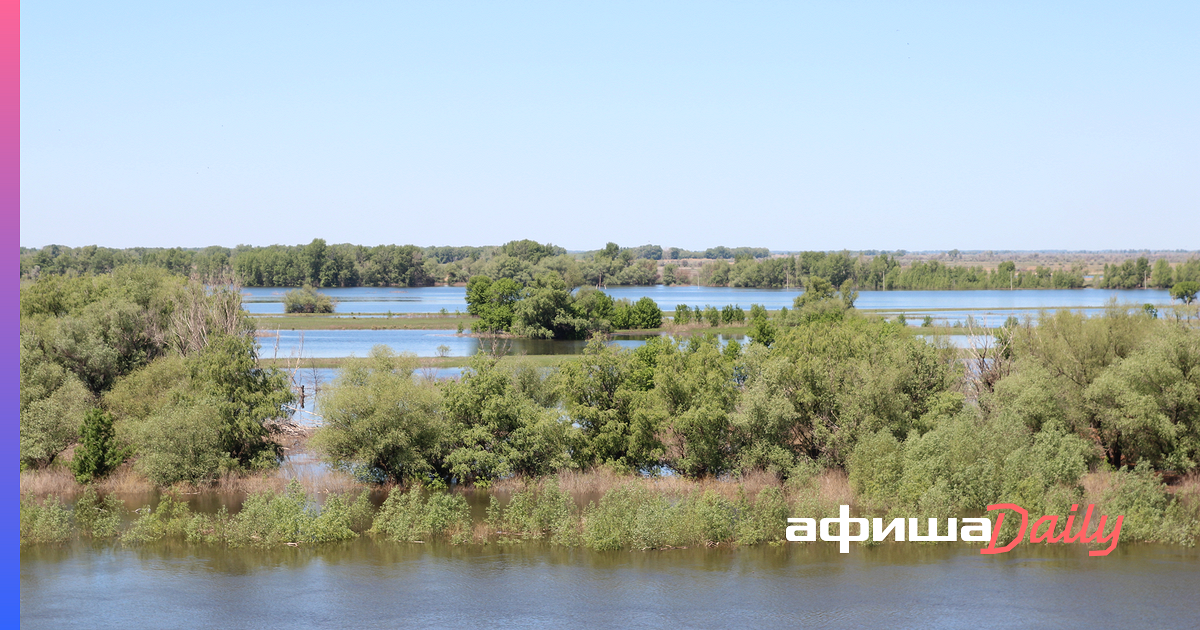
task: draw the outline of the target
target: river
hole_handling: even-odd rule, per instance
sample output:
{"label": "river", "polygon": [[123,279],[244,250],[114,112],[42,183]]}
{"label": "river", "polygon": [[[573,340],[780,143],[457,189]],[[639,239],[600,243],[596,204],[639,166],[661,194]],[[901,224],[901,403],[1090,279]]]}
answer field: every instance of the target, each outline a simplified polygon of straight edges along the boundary
{"label": "river", "polygon": [[1195,549],[1123,543],[1110,557],[1093,557],[1074,547],[1022,547],[1005,555],[983,556],[964,546],[895,543],[838,554],[834,543],[642,552],[595,552],[534,544],[477,546],[395,544],[359,539],[350,543],[271,551],[163,544],[139,548],[81,543],[62,547],[39,546],[21,551],[21,627],[58,629],[135,628],[665,628],[875,628],[1195,628],[1200,622],[1200,555]]}

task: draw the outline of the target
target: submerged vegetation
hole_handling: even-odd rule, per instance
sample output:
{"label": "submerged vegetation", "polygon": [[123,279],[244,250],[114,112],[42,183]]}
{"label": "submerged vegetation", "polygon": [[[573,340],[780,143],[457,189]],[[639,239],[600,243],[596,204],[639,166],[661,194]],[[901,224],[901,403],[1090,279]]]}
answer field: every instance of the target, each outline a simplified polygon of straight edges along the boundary
{"label": "submerged vegetation", "polygon": [[[295,480],[281,491],[252,493],[237,511],[194,511],[183,498],[166,493],[157,503],[132,511],[114,494],[101,495],[90,489],[70,507],[56,497],[23,499],[20,506],[20,544],[60,544],[76,539],[107,540],[132,547],[166,541],[230,547],[298,547],[340,542],[366,536],[381,544],[443,542],[453,544],[494,545],[537,543],[604,551],[782,544],[788,517],[799,515],[816,518],[836,515],[839,505],[855,501],[844,474],[829,470],[794,476],[786,484],[771,476],[753,475],[726,482],[625,477],[601,471],[509,480],[500,488],[484,494],[434,488],[420,484],[393,488],[379,506],[364,492],[309,496]],[[1077,493],[1058,491],[1039,496],[1026,492],[1019,497],[1030,510],[1063,515],[1071,502],[1095,504],[1100,511],[1125,515],[1122,541],[1152,541],[1193,546],[1200,535],[1200,484],[1194,477],[1172,493],[1147,470],[1087,473]],[[917,507],[859,505],[860,513],[884,516],[944,516],[946,505],[930,501]],[[472,501],[484,509],[473,518]]]}

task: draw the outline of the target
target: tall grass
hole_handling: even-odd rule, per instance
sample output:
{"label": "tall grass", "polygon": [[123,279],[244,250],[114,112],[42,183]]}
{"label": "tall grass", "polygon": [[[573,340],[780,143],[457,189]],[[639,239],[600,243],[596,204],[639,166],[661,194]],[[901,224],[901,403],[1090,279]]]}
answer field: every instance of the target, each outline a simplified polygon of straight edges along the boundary
{"label": "tall grass", "polygon": [[[89,486],[80,492],[73,508],[54,495],[39,500],[27,495],[20,503],[21,544],[57,544],[79,537],[116,540],[133,546],[167,539],[232,547],[270,547],[311,545],[348,540],[366,533],[381,544],[440,541],[485,544],[530,541],[602,551],[667,549],[700,546],[782,544],[788,516],[823,518],[837,515],[840,504],[850,504],[858,511],[893,517],[919,517],[958,513],[960,492],[942,480],[925,489],[916,501],[858,503],[845,473],[828,470],[794,475],[783,485],[769,476],[753,476],[740,480],[689,481],[677,478],[622,477],[605,471],[573,472],[536,479],[505,479],[486,496],[486,518],[473,522],[469,503],[462,493],[423,487],[393,488],[378,510],[365,491],[322,494],[293,479],[282,488],[264,488],[250,494],[237,512],[195,513],[181,497],[167,493],[154,507],[140,508],[124,531],[120,526],[130,515],[118,496]],[[1145,467],[1132,470],[1099,470],[1082,476],[1079,483],[1017,488],[1030,515],[1058,514],[1062,523],[1072,504],[1095,504],[1095,515],[1124,516],[1122,541],[1153,541],[1192,546],[1200,539],[1200,476],[1191,475],[1171,491]]]}

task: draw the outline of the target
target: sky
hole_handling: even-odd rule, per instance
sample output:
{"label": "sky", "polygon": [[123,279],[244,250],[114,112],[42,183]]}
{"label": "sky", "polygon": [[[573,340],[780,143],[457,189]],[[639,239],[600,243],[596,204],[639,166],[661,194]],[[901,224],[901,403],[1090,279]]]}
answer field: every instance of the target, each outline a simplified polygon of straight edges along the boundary
{"label": "sky", "polygon": [[802,249],[1200,249],[1200,2],[666,2],[133,2],[106,3],[41,0],[21,7],[21,245],[185,246],[303,244],[315,238],[360,244],[489,245],[526,237],[576,250],[649,243],[697,250],[718,245]]}

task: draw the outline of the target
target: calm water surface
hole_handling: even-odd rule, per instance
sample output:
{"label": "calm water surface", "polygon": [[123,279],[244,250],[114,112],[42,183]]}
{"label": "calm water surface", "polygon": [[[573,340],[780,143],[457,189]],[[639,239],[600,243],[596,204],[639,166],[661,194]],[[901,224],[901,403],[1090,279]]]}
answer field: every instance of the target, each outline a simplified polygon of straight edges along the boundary
{"label": "calm water surface", "polygon": [[161,545],[139,548],[83,544],[25,549],[20,558],[22,628],[499,628],[739,628],[743,627],[890,628],[1196,628],[1200,621],[1200,558],[1194,550],[1146,545],[1122,545],[1110,557],[1092,558],[1080,549],[1044,547],[985,557],[972,548],[899,543],[838,554],[833,543],[761,548],[600,553],[531,544],[481,547],[378,543],[362,540],[312,549],[256,550]]}
{"label": "calm water surface", "polygon": [[[1166,304],[1171,300],[1166,290],[1133,290],[1079,289],[1075,290],[1032,290],[924,291],[861,291],[855,306],[862,309],[880,309],[899,312],[916,309],[956,310],[976,314],[1024,309],[1064,307],[1097,309],[1114,297],[1121,303],[1141,304],[1145,303]],[[345,313],[435,313],[444,308],[447,312],[466,311],[465,287],[379,288],[359,288],[319,289],[339,302],[337,311]],[[772,310],[782,307],[792,308],[794,298],[802,292],[796,290],[677,286],[658,286],[649,287],[610,287],[604,290],[615,299],[625,298],[635,301],[644,296],[652,297],[665,311],[674,309],[677,304],[721,307],[732,304],[748,309],[751,304],[760,304]],[[245,288],[243,292],[245,310],[257,314],[283,314],[282,298],[287,288]]]}
{"label": "calm water surface", "polygon": [[[293,357],[314,358],[365,357],[375,345],[386,345],[396,352],[411,352],[420,357],[441,356],[439,346],[445,346],[445,356],[456,357],[472,356],[482,349],[490,352],[492,340],[457,334],[457,330],[319,330],[299,331],[291,330],[271,331],[263,328],[258,339],[262,358],[288,358]],[[578,354],[587,346],[587,340],[561,341],[537,339],[501,339],[496,342],[507,347],[509,355],[545,355]],[[610,343],[619,347],[633,348],[644,344],[648,336],[615,335]],[[745,341],[745,335],[722,336],[718,339],[723,343],[729,339],[737,339],[740,343]]]}

